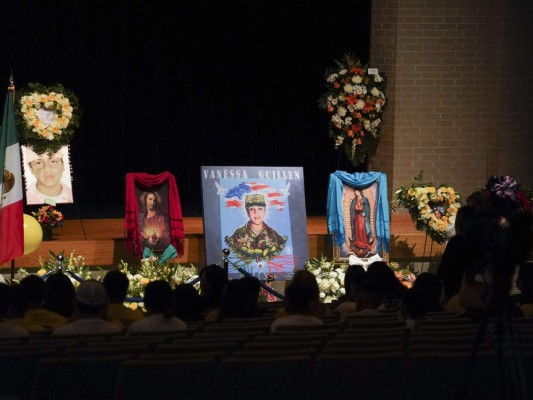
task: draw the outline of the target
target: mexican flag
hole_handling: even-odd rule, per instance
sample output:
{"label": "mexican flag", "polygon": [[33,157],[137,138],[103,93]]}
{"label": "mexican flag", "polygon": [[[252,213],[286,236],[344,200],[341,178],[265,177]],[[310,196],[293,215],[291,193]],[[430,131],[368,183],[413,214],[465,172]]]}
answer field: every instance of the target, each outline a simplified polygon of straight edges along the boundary
{"label": "mexican flag", "polygon": [[24,251],[23,204],[23,188],[20,155],[20,149],[15,121],[13,98],[13,90],[8,90],[5,102],[0,131],[0,171],[4,172],[0,176],[0,265],[23,255]]}

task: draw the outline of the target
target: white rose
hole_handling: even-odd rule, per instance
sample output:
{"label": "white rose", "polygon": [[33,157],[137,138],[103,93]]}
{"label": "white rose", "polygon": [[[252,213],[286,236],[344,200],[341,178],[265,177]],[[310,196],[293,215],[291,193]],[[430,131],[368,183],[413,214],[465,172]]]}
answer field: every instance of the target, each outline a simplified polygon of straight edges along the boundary
{"label": "white rose", "polygon": [[345,69],[343,69],[339,71],[339,75],[345,75],[348,71]]}
{"label": "white rose", "polygon": [[325,298],[325,293],[323,292],[320,293],[320,298],[323,299]]}

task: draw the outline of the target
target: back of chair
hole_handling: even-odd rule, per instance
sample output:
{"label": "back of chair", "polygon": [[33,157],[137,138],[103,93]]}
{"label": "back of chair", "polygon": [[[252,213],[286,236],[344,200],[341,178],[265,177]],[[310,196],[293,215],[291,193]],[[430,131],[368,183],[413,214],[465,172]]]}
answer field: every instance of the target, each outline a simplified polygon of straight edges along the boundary
{"label": "back of chair", "polygon": [[120,363],[129,358],[125,356],[102,356],[104,357],[78,358],[63,358],[43,359],[39,364],[32,390],[32,399],[74,399],[78,398],[93,399],[114,399],[115,382]]}
{"label": "back of chair", "polygon": [[248,357],[230,357],[221,361],[217,376],[217,381],[220,385],[220,392],[217,398],[224,399],[252,399],[257,400],[288,399],[306,399],[313,398],[314,393],[312,382],[312,360],[310,356],[299,356],[259,357],[252,356]]}
{"label": "back of chair", "polygon": [[132,360],[123,362],[120,367],[116,383],[115,394],[115,400],[143,400],[147,399],[172,400],[179,398],[188,399],[208,399],[219,398],[218,387],[215,381],[216,365],[215,359],[209,357],[185,358],[173,360]]}

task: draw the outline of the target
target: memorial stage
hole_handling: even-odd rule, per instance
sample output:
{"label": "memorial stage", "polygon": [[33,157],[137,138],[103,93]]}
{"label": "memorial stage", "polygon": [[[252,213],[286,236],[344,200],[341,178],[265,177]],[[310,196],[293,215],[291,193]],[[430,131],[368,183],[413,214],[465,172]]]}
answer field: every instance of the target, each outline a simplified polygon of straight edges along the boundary
{"label": "memorial stage", "polygon": [[[54,229],[54,236],[52,241],[43,241],[37,250],[15,260],[15,268],[30,268],[39,266],[39,258],[48,259],[50,250],[57,254],[63,250],[68,257],[73,250],[75,256],[84,256],[86,266],[105,267],[116,265],[122,260],[129,263],[138,263],[137,258],[124,246],[124,219],[87,219],[85,220],[65,220],[63,228]],[[423,248],[427,237],[421,232],[417,231],[409,215],[393,215],[391,219],[391,235],[398,236],[398,240],[407,240],[408,246],[414,246],[415,256],[420,257],[443,252],[444,246],[433,242],[428,238],[425,253]],[[190,217],[184,219],[185,243],[183,256],[176,260],[183,264],[191,263],[199,267],[205,265],[205,252],[203,222],[203,217]],[[309,216],[307,220],[307,228],[309,252],[309,258],[324,256],[332,257],[330,240],[327,234],[326,216]],[[1,264],[3,274],[10,267],[10,263]],[[396,258],[393,252],[391,259]]]}

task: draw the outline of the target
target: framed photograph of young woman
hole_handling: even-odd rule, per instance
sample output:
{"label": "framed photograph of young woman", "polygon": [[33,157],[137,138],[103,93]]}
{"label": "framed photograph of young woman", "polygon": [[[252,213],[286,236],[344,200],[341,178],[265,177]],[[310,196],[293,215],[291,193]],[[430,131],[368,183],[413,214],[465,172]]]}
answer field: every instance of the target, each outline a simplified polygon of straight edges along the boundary
{"label": "framed photograph of young woman", "polygon": [[222,264],[224,248],[229,251],[228,262],[230,277],[239,277],[239,267],[261,280],[266,280],[270,273],[278,280],[289,280],[295,269],[302,268],[308,257],[307,224],[305,206],[303,167],[237,167],[203,166],[201,170],[202,178],[205,241],[207,263]]}
{"label": "framed photograph of young woman", "polygon": [[73,195],[71,183],[71,168],[69,156],[69,149],[67,145],[63,146],[56,153],[46,153],[38,154],[34,152],[32,148],[23,145],[21,147],[23,159],[23,168],[25,180],[25,185],[26,203],[29,205],[40,204],[73,203]]}

